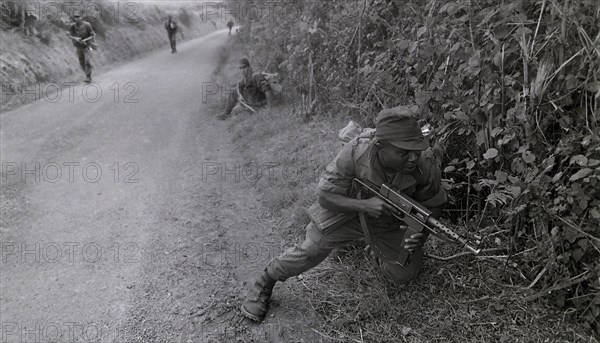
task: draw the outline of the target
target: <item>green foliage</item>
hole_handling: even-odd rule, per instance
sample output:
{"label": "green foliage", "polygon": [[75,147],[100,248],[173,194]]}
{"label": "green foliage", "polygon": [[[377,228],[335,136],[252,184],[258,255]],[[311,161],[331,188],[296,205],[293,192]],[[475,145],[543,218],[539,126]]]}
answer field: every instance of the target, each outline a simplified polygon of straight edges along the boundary
{"label": "green foliage", "polygon": [[181,24],[187,27],[189,27],[191,23],[191,20],[189,15],[187,11],[183,8],[181,8],[178,15],[179,21]]}
{"label": "green foliage", "polygon": [[[554,291],[552,299],[560,306],[575,308],[573,314],[600,332],[600,283],[597,275],[600,271],[600,136],[598,102],[600,95],[600,27],[600,4],[594,0],[562,1],[553,0],[519,1],[472,0],[467,2],[370,0],[351,2],[337,0],[305,2],[299,17],[273,16],[268,23],[248,22],[242,36],[252,45],[251,58],[276,67],[299,99],[315,99],[321,111],[348,112],[365,124],[371,124],[379,109],[415,101],[421,109],[421,118],[437,123],[440,141],[446,146],[445,176],[451,198],[463,217],[453,219],[496,229],[494,233],[511,253],[511,260],[533,286],[542,289],[565,284],[569,285]],[[575,278],[581,275],[595,276],[582,280]]]}

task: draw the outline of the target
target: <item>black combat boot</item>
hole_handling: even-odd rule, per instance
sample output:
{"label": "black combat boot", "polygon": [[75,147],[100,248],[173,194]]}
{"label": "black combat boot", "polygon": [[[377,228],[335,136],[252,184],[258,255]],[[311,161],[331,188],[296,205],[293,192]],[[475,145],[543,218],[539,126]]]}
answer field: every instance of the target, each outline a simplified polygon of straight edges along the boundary
{"label": "black combat boot", "polygon": [[219,120],[225,120],[232,114],[230,113],[225,112],[223,113],[218,115],[215,117]]}
{"label": "black combat boot", "polygon": [[259,322],[263,320],[266,314],[268,303],[272,294],[272,291],[277,281],[271,278],[266,269],[261,276],[257,279],[251,287],[246,298],[242,304],[241,311],[244,316],[252,320]]}

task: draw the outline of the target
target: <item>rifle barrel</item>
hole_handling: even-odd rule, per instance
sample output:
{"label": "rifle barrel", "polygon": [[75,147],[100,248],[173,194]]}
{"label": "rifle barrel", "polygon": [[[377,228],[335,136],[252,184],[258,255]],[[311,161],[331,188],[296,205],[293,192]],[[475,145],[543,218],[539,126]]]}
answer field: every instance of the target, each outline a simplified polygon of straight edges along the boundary
{"label": "rifle barrel", "polygon": [[439,221],[432,217],[428,217],[428,223],[440,230],[444,234],[450,238],[460,243],[475,255],[478,255],[481,249],[477,249],[471,245],[469,241],[455,232]]}

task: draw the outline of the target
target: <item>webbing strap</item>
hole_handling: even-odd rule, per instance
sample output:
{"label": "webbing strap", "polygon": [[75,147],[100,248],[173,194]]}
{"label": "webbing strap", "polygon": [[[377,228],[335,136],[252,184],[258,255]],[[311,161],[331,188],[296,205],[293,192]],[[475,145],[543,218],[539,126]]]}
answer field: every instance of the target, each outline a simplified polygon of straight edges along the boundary
{"label": "webbing strap", "polygon": [[[381,261],[388,263],[395,264],[399,264],[397,257],[390,256],[379,249],[379,248],[375,243],[372,237],[370,230],[366,221],[366,218],[363,212],[359,212],[359,219],[363,232],[365,239],[367,243],[371,249]],[[360,200],[362,198],[359,190],[356,197]]]}

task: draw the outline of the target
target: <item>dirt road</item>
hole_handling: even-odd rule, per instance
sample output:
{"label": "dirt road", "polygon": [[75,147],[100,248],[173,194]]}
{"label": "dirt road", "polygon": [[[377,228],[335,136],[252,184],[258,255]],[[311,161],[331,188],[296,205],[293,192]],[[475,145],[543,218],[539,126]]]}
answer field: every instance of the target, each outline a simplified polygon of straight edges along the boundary
{"label": "dirt road", "polygon": [[146,342],[305,341],[306,333],[288,326],[291,321],[298,322],[298,314],[291,313],[281,318],[271,317],[261,326],[252,325],[238,315],[238,310],[246,285],[271,257],[284,247],[265,220],[250,178],[242,176],[244,162],[231,145],[226,122],[217,121],[202,101],[203,83],[215,93],[210,75],[219,62],[218,47],[228,39],[225,30],[204,38],[178,44],[179,53],[171,54],[168,48],[94,77],[94,83],[88,86],[77,84],[54,94],[48,89],[39,90],[40,101],[1,115],[1,158],[2,162],[0,316],[2,342]]}

